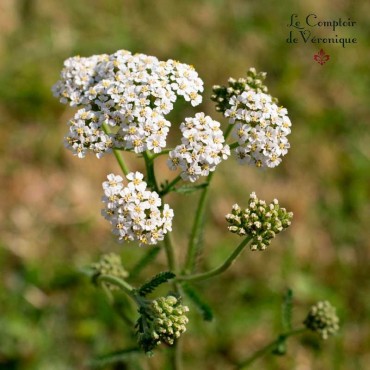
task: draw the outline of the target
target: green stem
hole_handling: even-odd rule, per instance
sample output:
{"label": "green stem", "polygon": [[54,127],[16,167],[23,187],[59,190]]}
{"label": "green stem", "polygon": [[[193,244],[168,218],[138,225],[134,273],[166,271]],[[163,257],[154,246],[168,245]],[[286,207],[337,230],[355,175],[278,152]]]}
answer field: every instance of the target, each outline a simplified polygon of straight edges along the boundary
{"label": "green stem", "polygon": [[[130,172],[125,162],[122,154],[120,150],[116,149],[112,149],[115,157],[124,175],[126,175]],[[111,133],[110,132],[108,126],[104,123],[102,127],[103,127],[103,131],[107,134]]]}
{"label": "green stem", "polygon": [[237,142],[235,142],[229,145],[229,146],[231,150],[236,148],[241,145]]}
{"label": "green stem", "polygon": [[98,282],[104,282],[115,285],[116,286],[122,290],[128,295],[136,301],[136,297],[134,293],[134,288],[129,284],[123,280],[114,276],[108,275],[101,275],[97,278]]}
{"label": "green stem", "polygon": [[[182,370],[181,352],[182,354],[182,342],[181,338],[178,338],[173,345],[169,350],[169,360],[172,370]],[[176,272],[177,270],[177,266],[174,252],[174,248],[172,242],[171,237],[169,233],[167,233],[164,239],[164,243],[166,254],[168,266],[171,271]],[[173,281],[172,285],[175,292],[181,295],[181,288],[179,282]]]}
{"label": "green stem", "polygon": [[160,151],[162,152],[156,153],[152,156],[154,157],[152,158],[156,158],[162,155],[168,154],[169,152],[173,150],[174,149],[169,148],[171,149],[167,149]]}
{"label": "green stem", "polygon": [[234,127],[234,125],[232,124],[228,124],[228,125],[225,131],[224,136],[225,142],[227,138],[231,132]]}
{"label": "green stem", "polygon": [[114,156],[115,156],[120,167],[122,171],[125,175],[128,175],[130,171],[126,165],[121,152],[115,149],[113,149]]}
{"label": "green stem", "polygon": [[[205,213],[206,203],[211,180],[213,179],[214,171],[208,175],[207,180],[208,186],[204,188],[199,199],[197,210],[189,241],[187,255],[184,270],[185,273],[191,272],[194,270],[197,253],[199,248],[202,231],[203,221]],[[226,129],[224,135],[225,141],[233,129],[233,125],[229,124]]]}
{"label": "green stem", "polygon": [[152,189],[158,193],[159,193],[154,170],[154,157],[149,151],[145,151],[144,153],[143,151],[143,157],[145,161],[146,168],[147,174],[148,184]]}
{"label": "green stem", "polygon": [[164,243],[166,254],[168,266],[171,272],[176,272],[177,269],[173,246],[170,234],[168,233],[167,233],[164,238]]}
{"label": "green stem", "polygon": [[204,215],[205,215],[206,204],[210,182],[214,174],[214,171],[208,175],[207,180],[208,186],[204,188],[200,196],[197,209],[196,214],[189,241],[186,260],[184,268],[185,274],[193,271],[195,266],[195,262],[201,238]]}
{"label": "green stem", "polygon": [[275,340],[271,342],[259,350],[254,353],[253,355],[246,359],[240,362],[236,367],[237,370],[239,370],[245,368],[253,363],[254,361],[268,353],[271,353],[281,342],[283,340],[287,339],[287,338],[292,336],[301,334],[307,331],[307,328],[300,328],[282,334],[278,336]]}
{"label": "green stem", "polygon": [[181,338],[179,338],[179,340],[178,338],[170,349],[169,347],[169,358],[170,362],[171,370],[181,370],[182,368],[181,353],[181,351],[182,353],[180,344],[181,342]]}
{"label": "green stem", "polygon": [[243,250],[244,248],[252,238],[248,237],[243,240],[223,264],[218,267],[207,272],[196,274],[190,275],[186,275],[178,276],[175,281],[200,281],[208,279],[212,277],[220,274],[229,268],[238,256]]}
{"label": "green stem", "polygon": [[168,184],[163,190],[161,190],[159,194],[162,196],[164,196],[170,192],[171,192],[174,186],[181,180],[181,176],[179,175],[169,183]]}

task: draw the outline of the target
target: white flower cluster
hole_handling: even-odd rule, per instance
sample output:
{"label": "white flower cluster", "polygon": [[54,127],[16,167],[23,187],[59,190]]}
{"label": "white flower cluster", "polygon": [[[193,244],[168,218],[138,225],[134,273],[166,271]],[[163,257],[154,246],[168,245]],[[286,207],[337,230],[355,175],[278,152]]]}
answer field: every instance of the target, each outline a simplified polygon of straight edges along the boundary
{"label": "white flower cluster", "polygon": [[257,167],[275,167],[281,163],[281,156],[285,155],[290,147],[290,145],[286,136],[291,132],[291,122],[287,114],[287,110],[282,107],[278,107],[272,100],[270,95],[249,90],[232,97],[229,102],[231,107],[225,111],[224,115],[229,118],[229,123],[234,124],[233,135],[237,140],[239,145],[235,151],[239,163],[253,164]]}
{"label": "white flower cluster", "polygon": [[[165,147],[167,134],[171,123],[163,117],[173,109],[173,103],[177,100],[177,96],[182,96],[194,106],[200,104],[202,100],[203,83],[193,67],[173,60],[161,61],[154,57],[141,54],[132,55],[129,51],[120,50],[111,55],[96,55],[87,58],[75,57],[66,60],[61,74],[61,78],[53,87],[54,95],[59,98],[61,102],[82,108],[70,122],[70,134],[65,138],[66,146],[80,157],[84,157],[88,150],[92,150],[99,157],[112,148],[120,148],[138,153],[148,150],[158,153]],[[109,128],[112,133],[108,134],[104,126]]]}
{"label": "white flower cluster", "polygon": [[124,188],[122,176],[111,174],[107,176],[108,181],[103,182],[104,195],[102,200],[105,204],[102,214],[113,226],[112,231],[120,240],[139,241],[140,245],[150,245],[157,244],[157,242],[163,240],[164,236],[168,231],[172,231],[172,221],[174,214],[172,209],[165,203],[162,208],[161,199],[157,193],[146,190],[147,185],[143,178],[143,174],[137,172],[130,173],[126,176],[129,181],[127,186]]}
{"label": "white flower cluster", "polygon": [[222,132],[220,128],[220,123],[207,116],[202,113],[197,113],[194,118],[186,118],[184,123],[179,126],[182,132],[181,144],[169,153],[169,158],[167,162],[169,169],[174,170],[180,167],[182,180],[194,182],[201,176],[207,176],[210,172],[214,171],[216,167],[221,161],[226,159],[230,154],[230,149],[228,145],[223,145],[225,140]]}

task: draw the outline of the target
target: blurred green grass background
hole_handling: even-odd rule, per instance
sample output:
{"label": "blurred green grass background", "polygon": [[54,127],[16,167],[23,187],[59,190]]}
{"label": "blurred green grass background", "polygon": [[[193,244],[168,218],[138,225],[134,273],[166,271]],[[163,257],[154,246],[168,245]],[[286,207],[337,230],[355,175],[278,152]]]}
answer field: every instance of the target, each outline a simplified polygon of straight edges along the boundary
{"label": "blurred green grass background", "polygon": [[[108,172],[119,171],[113,157],[77,159],[63,148],[62,139],[73,111],[53,99],[50,89],[59,76],[64,59],[77,54],[85,56],[124,49],[156,56],[161,59],[175,59],[194,65],[205,83],[204,103],[198,110],[180,102],[171,119],[175,127],[185,117],[202,110],[225,123],[209,99],[212,85],[226,83],[228,77],[242,77],[250,66],[268,72],[267,83],[271,92],[288,109],[293,125],[290,152],[278,168],[263,172],[235,165],[232,160],[222,164],[212,187],[203,251],[197,268],[206,269],[219,264],[239,241],[227,233],[224,218],[233,203],[245,204],[251,191],[256,190],[260,198],[270,201],[275,197],[296,215],[292,226],[263,253],[245,252],[225,276],[196,286],[215,309],[213,323],[203,322],[192,305],[191,324],[184,338],[185,369],[230,370],[234,362],[249,355],[272,339],[279,329],[279,312],[282,296],[288,286],[295,294],[294,323],[300,325],[310,305],[318,300],[327,299],[336,306],[342,323],[340,334],[324,343],[309,335],[290,340],[286,357],[266,357],[255,364],[252,369],[367,369],[370,362],[369,195],[369,166],[370,30],[369,23],[370,3],[365,0],[274,2],[270,1],[182,0],[175,1],[113,0],[0,0],[0,148],[1,156],[0,271],[0,369],[14,370],[89,369],[87,362],[93,356],[132,346],[127,327],[112,313],[101,292],[92,287],[79,270],[107,251],[119,252],[128,268],[137,262],[145,250],[116,244],[100,214],[101,183]],[[313,11],[323,19],[350,17],[357,22],[356,27],[339,30],[347,37],[358,37],[358,44],[342,48],[338,45],[324,46],[331,59],[324,67],[312,61],[319,45],[309,44],[287,45],[288,23],[292,13],[306,15]],[[197,195],[193,194],[184,199],[179,194],[169,198],[176,214],[175,231],[178,258],[183,258]],[[131,365],[107,366],[103,369],[165,369],[164,349],[149,360],[131,361]],[[137,283],[163,269],[165,259],[161,253],[158,259],[137,278]],[[162,160],[156,167],[163,179],[169,175]],[[129,155],[130,167],[142,170],[142,164]]]}

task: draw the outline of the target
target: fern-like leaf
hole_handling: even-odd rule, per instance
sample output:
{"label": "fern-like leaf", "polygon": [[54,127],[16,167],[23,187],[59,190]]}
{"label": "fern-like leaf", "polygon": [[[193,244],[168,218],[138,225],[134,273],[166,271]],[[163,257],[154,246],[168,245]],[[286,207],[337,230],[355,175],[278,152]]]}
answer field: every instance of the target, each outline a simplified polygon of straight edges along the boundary
{"label": "fern-like leaf", "polygon": [[213,313],[209,305],[207,304],[196,290],[187,284],[183,284],[183,291],[196,306],[201,313],[204,320],[207,321],[212,321],[213,319]]}
{"label": "fern-like leaf", "polygon": [[164,271],[166,272],[161,272],[153,277],[153,278],[141,286],[137,291],[137,293],[141,296],[145,297],[145,296],[153,291],[160,285],[167,282],[168,280],[173,279],[176,275],[173,273],[169,271]]}

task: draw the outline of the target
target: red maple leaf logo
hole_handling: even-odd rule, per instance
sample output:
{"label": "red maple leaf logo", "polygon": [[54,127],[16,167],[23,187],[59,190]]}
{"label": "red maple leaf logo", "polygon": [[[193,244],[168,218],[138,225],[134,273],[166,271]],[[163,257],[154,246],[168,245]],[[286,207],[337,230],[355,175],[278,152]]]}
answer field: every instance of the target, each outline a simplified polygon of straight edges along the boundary
{"label": "red maple leaf logo", "polygon": [[321,65],[325,64],[330,58],[330,56],[329,55],[325,53],[323,49],[319,49],[321,50],[316,54],[314,56],[314,60],[318,62]]}

